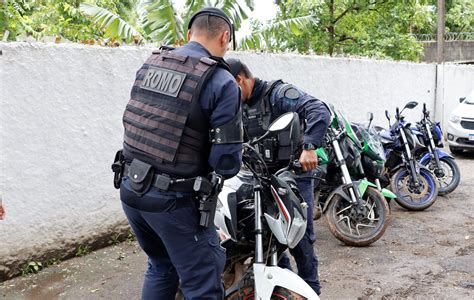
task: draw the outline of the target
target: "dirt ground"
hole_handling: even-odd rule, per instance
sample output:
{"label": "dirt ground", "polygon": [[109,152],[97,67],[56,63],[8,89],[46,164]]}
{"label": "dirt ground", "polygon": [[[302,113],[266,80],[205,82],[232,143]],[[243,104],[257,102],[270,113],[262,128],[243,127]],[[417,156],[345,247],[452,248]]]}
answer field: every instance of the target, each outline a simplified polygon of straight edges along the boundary
{"label": "dirt ground", "polygon": [[[344,246],[330,234],[324,219],[316,221],[315,226],[318,236],[316,247],[320,263],[320,276],[322,283],[322,299],[396,299],[401,298],[424,299],[474,299],[474,153],[468,153],[457,157],[462,176],[461,183],[456,191],[445,197],[440,197],[432,207],[422,212],[409,212],[401,208],[395,203],[391,203],[392,215],[391,224],[382,238],[368,248],[355,248]],[[139,299],[142,279],[146,263],[145,258],[136,242],[129,241],[54,265],[36,274],[16,278],[0,284],[0,297],[8,299]]]}

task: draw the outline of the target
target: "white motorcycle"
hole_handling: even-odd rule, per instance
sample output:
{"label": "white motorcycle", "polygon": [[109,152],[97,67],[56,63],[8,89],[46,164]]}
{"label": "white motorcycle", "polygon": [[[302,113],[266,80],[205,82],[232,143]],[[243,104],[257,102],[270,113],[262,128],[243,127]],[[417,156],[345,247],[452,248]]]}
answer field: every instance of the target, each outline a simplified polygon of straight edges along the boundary
{"label": "white motorcycle", "polygon": [[219,196],[214,222],[224,239],[221,245],[226,249],[227,255],[226,268],[224,274],[224,283],[226,290],[226,299],[320,299],[313,289],[302,279],[296,274],[291,271],[277,266],[279,257],[286,249],[295,247],[304,235],[307,224],[307,206],[300,194],[295,181],[296,173],[302,169],[292,157],[288,166],[273,174],[269,173],[265,162],[258,150],[258,142],[264,138],[269,138],[285,131],[289,133],[292,145],[297,145],[300,133],[300,123],[297,113],[288,113],[281,116],[270,125],[268,131],[260,138],[244,145],[243,161],[246,168],[240,171],[238,175],[225,181],[223,188]]}

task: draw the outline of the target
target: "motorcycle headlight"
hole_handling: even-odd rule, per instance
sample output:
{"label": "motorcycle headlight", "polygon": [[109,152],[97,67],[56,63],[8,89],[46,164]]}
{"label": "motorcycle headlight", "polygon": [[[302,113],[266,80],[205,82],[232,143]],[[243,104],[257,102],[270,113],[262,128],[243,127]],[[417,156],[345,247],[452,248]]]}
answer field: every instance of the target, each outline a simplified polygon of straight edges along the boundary
{"label": "motorcycle headlight", "polygon": [[460,116],[454,115],[453,114],[450,118],[450,121],[454,123],[459,123],[461,120]]}
{"label": "motorcycle headlight", "polygon": [[290,227],[287,238],[287,244],[290,249],[294,248],[297,245],[304,235],[306,230],[307,221],[306,220],[299,212],[295,207],[294,210],[294,216],[293,221]]}

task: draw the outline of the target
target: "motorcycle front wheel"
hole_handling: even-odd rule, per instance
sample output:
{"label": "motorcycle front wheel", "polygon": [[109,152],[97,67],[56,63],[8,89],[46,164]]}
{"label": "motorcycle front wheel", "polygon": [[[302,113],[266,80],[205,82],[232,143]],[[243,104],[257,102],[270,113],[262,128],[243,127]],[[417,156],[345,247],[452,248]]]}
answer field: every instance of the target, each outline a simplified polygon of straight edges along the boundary
{"label": "motorcycle front wheel", "polygon": [[355,205],[349,202],[337,194],[332,199],[325,214],[331,233],[338,239],[347,245],[360,247],[369,245],[378,240],[384,233],[388,225],[390,218],[390,212],[389,207],[385,199],[379,191],[369,186],[362,198],[362,204],[361,211],[358,212]]}
{"label": "motorcycle front wheel", "polygon": [[442,172],[437,171],[436,160],[432,159],[423,164],[428,167],[428,168],[435,176],[438,181],[439,187],[438,195],[444,195],[448,194],[452,192],[456,189],[460,182],[460,171],[456,161],[449,157],[444,157],[439,160],[440,164],[439,168],[440,168]]}
{"label": "motorcycle front wheel", "polygon": [[[247,300],[251,300],[255,299],[254,286],[252,285],[247,285],[242,287],[238,290],[225,297],[226,300],[240,300],[244,299]],[[287,289],[280,287],[276,287],[274,290],[270,299],[273,300],[294,299],[295,300],[306,300],[307,298],[300,295]]]}
{"label": "motorcycle front wheel", "polygon": [[411,181],[411,174],[406,168],[401,168],[391,177],[391,190],[398,196],[395,200],[399,205],[406,209],[414,211],[420,211],[426,209],[432,205],[433,205],[437,198],[438,192],[438,184],[433,174],[428,169],[421,169],[418,178],[420,186],[418,187],[414,187]]}

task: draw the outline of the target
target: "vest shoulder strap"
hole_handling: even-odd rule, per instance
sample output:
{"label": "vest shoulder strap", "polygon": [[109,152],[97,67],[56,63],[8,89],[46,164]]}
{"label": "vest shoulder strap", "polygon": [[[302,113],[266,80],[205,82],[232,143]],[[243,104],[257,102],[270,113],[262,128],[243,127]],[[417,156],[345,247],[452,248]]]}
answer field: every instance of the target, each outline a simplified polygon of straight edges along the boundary
{"label": "vest shoulder strap", "polygon": [[170,51],[175,49],[177,49],[171,46],[163,45],[161,46],[160,46],[158,50],[155,50],[151,53],[154,54],[160,54],[166,51]]}
{"label": "vest shoulder strap", "polygon": [[269,82],[265,90],[264,94],[265,96],[269,96],[273,90],[278,84],[282,83],[284,82],[280,79],[276,80],[274,80]]}

